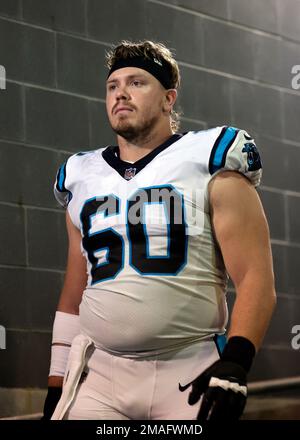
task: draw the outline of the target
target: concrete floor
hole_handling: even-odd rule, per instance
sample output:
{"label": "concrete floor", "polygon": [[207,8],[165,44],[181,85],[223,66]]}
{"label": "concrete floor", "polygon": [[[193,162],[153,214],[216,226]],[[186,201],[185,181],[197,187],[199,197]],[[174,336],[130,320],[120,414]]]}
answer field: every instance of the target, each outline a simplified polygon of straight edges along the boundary
{"label": "concrete floor", "polygon": [[244,420],[300,420],[300,387],[295,389],[285,390],[254,395],[249,395],[243,417]]}

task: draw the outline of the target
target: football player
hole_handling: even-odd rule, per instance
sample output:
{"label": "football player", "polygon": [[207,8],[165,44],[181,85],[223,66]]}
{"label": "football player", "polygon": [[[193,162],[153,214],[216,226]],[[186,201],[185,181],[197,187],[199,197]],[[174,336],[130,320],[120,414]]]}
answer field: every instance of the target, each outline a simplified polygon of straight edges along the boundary
{"label": "football player", "polygon": [[[247,395],[247,376],[269,323],[275,303],[274,283],[268,226],[256,189],[261,179],[261,160],[254,140],[245,130],[225,126],[179,134],[173,108],[176,100],[180,77],[178,66],[170,51],[162,44],[146,41],[138,43],[124,41],[108,55],[108,74],[106,84],[106,108],[111,127],[117,135],[117,144],[73,155],[59,169],[54,189],[57,200],[65,207],[69,246],[66,276],[54,322],[48,397],[45,403],[44,418],[63,419],[160,419],[237,420],[243,412]],[[226,291],[228,274],[233,281],[236,292],[230,327],[225,338],[227,320]]]}

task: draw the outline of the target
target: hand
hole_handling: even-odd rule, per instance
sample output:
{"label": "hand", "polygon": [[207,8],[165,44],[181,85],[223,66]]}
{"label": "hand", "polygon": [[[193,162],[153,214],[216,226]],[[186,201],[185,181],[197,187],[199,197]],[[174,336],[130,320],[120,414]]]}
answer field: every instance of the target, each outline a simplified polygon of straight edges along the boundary
{"label": "hand", "polygon": [[192,390],[189,396],[188,403],[192,405],[198,402],[203,394],[201,406],[196,420],[207,421],[216,421],[220,420],[233,421],[238,420],[242,414],[246,403],[247,393],[247,374],[245,369],[237,363],[220,359],[208,368],[192,382]]}
{"label": "hand", "polygon": [[45,400],[43,414],[41,420],[50,420],[60,398],[62,393],[62,387],[57,387],[49,386],[48,388],[48,392]]}

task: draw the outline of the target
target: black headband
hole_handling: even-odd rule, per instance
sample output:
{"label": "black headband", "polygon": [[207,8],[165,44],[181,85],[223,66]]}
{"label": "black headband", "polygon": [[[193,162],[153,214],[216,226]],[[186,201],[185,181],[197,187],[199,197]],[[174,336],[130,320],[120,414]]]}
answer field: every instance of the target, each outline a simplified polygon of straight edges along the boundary
{"label": "black headband", "polygon": [[163,61],[161,61],[156,58],[151,59],[140,56],[130,58],[117,60],[112,66],[108,74],[107,79],[115,71],[122,68],[129,67],[136,67],[144,70],[148,72],[152,75],[162,84],[165,89],[173,88],[171,84],[170,69],[168,65]]}

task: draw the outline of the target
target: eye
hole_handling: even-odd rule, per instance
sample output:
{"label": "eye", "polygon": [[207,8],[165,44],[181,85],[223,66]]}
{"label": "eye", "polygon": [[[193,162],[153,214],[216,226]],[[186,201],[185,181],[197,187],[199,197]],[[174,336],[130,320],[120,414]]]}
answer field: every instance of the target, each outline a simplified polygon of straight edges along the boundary
{"label": "eye", "polygon": [[116,89],[116,85],[115,84],[111,84],[108,86],[108,90],[111,91],[115,90]]}
{"label": "eye", "polygon": [[134,86],[138,87],[143,84],[142,83],[140,80],[133,80],[132,83]]}

